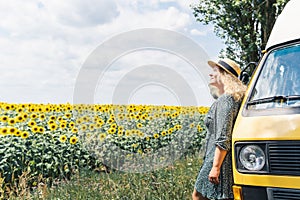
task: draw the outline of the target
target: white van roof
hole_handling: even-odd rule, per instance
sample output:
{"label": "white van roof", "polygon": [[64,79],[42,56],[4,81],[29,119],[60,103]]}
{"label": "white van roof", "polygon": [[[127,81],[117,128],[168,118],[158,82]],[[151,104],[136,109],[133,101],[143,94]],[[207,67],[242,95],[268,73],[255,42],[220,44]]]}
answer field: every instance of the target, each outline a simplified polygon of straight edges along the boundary
{"label": "white van roof", "polygon": [[286,5],[282,12],[281,13],[278,17],[275,23],[267,43],[266,48],[267,49],[275,45],[293,40],[298,39],[300,38],[300,0],[290,0]]}

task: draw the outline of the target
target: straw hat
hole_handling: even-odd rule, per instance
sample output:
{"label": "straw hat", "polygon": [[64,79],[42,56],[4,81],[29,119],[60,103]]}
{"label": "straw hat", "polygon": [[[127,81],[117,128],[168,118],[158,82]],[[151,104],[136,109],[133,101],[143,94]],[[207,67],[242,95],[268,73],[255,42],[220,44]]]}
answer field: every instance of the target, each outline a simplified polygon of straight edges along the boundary
{"label": "straw hat", "polygon": [[227,72],[231,74],[236,77],[240,76],[241,70],[238,64],[232,60],[228,58],[223,58],[225,59],[221,59],[217,62],[212,61],[208,61],[208,64],[212,67],[216,66],[220,67],[226,71]]}

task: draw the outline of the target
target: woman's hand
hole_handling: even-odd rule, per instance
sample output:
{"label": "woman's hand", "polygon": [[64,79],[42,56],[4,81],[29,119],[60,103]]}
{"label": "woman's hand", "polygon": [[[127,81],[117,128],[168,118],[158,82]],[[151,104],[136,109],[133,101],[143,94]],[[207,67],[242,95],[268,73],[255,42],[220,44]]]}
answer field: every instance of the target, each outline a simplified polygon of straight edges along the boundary
{"label": "woman's hand", "polygon": [[216,167],[212,167],[212,168],[209,174],[209,178],[208,176],[210,182],[214,184],[219,184],[219,181],[220,169]]}

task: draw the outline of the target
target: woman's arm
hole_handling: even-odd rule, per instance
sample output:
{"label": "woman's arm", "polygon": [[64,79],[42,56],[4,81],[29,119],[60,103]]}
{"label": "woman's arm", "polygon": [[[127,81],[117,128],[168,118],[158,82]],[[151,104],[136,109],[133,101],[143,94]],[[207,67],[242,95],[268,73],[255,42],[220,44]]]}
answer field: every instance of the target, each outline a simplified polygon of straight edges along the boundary
{"label": "woman's arm", "polygon": [[223,161],[227,153],[227,151],[220,148],[221,147],[216,146],[214,158],[213,165],[211,170],[209,174],[209,181],[215,184],[217,184],[219,183],[219,179],[220,171]]}

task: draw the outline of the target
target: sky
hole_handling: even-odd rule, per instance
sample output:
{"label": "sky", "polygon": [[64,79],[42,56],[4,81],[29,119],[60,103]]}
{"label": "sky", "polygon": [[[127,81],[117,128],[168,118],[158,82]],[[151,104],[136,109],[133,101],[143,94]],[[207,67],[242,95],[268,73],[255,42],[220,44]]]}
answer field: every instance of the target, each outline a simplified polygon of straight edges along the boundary
{"label": "sky", "polygon": [[220,51],[224,46],[223,42],[215,36],[212,25],[203,25],[194,18],[190,5],[197,4],[197,0],[66,0],[62,1],[30,0],[26,1],[16,0],[0,1],[0,102],[17,103],[75,103],[126,104],[179,105],[208,106],[212,102],[207,85],[209,68],[206,63],[208,59],[217,59]]}

